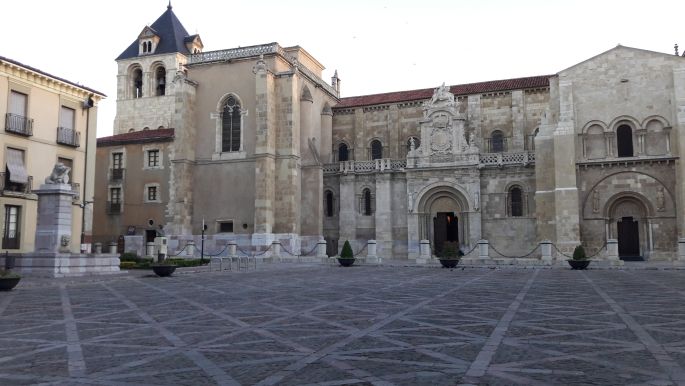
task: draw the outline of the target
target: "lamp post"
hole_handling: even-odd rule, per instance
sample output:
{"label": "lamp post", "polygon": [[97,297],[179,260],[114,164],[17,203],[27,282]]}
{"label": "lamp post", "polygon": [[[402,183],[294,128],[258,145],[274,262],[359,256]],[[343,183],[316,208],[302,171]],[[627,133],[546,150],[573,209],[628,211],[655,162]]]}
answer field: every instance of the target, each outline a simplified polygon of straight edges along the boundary
{"label": "lamp post", "polygon": [[205,238],[204,235],[206,228],[204,217],[202,221],[201,236],[201,263],[203,262],[204,252],[204,242]]}

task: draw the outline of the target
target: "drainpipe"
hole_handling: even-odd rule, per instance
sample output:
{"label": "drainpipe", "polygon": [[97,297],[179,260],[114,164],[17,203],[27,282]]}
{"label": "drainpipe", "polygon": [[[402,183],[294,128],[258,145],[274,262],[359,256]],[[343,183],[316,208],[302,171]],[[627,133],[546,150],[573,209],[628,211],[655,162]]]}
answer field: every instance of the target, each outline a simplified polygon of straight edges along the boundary
{"label": "drainpipe", "polygon": [[84,165],[83,186],[82,203],[81,207],[82,211],[81,222],[82,227],[81,234],[80,245],[81,243],[81,253],[86,253],[82,246],[85,242],[85,224],[86,206],[88,203],[86,198],[88,165],[89,123],[90,120],[89,115],[90,108],[94,107],[94,102],[92,98],[94,94],[90,94],[87,99],[83,103],[83,107],[86,111],[87,116],[86,123],[85,148]]}

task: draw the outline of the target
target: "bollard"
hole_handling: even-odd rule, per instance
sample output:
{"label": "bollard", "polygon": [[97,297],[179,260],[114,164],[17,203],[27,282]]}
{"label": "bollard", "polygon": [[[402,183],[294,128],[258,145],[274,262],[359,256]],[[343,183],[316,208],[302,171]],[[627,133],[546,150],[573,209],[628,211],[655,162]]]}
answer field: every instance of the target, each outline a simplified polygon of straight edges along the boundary
{"label": "bollard", "polygon": [[685,238],[679,238],[678,241],[678,255],[677,260],[681,262],[685,262]]}
{"label": "bollard", "polygon": [[102,243],[95,243],[94,246],[94,253],[97,254],[102,254]]}
{"label": "bollard", "polygon": [[272,244],[272,248],[271,250],[272,262],[274,258],[275,259],[281,260],[281,245],[280,241],[273,241]]}
{"label": "bollard", "polygon": [[482,259],[488,259],[489,257],[489,244],[488,240],[480,240],[478,241],[479,253],[479,258]]}
{"label": "bollard", "polygon": [[115,242],[110,242],[109,245],[109,253],[112,254],[117,254],[117,243]]}
{"label": "bollard", "polygon": [[145,255],[147,256],[154,257],[155,255],[155,243],[153,242],[147,242],[146,245],[146,250]]}
{"label": "bollard", "polygon": [[429,241],[424,239],[425,240],[420,240],[420,256],[416,259],[416,263],[419,264],[425,264],[431,257],[430,243]]}
{"label": "bollard", "polygon": [[325,240],[324,239],[320,239],[317,243],[317,249],[316,256],[319,258],[327,258],[326,249],[327,245]]}
{"label": "bollard", "polygon": [[552,255],[552,242],[548,240],[544,240],[540,242],[541,254],[541,258],[542,262],[546,265],[551,265],[553,260]]}
{"label": "bollard", "polygon": [[187,255],[193,257],[195,254],[195,245],[194,241],[191,240],[187,242],[185,252],[186,250]]}
{"label": "bollard", "polygon": [[235,241],[229,241],[228,244],[228,257],[230,257],[232,258],[236,256],[236,250],[237,246]]}
{"label": "bollard", "polygon": [[618,251],[618,244],[617,239],[608,239],[607,242],[607,260],[619,260]]}
{"label": "bollard", "polygon": [[376,265],[380,263],[380,259],[377,255],[377,244],[376,240],[369,240],[367,243],[367,250],[366,263],[368,264],[372,264]]}

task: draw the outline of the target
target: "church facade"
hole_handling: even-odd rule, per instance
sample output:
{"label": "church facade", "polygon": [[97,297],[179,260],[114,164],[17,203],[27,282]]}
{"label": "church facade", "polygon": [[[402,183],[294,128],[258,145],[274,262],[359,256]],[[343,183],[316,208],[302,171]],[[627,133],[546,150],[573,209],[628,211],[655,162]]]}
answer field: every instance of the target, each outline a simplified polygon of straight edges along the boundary
{"label": "church facade", "polygon": [[[188,35],[170,7],[155,23],[145,29],[117,60],[119,70],[115,133],[105,151],[123,154],[110,146],[118,137],[132,132],[173,128],[173,140],[166,145],[163,200],[164,216],[156,221],[178,249],[190,240],[198,242],[203,224],[207,225],[206,247],[212,252],[234,240],[243,249],[260,250],[279,240],[287,252],[307,254],[323,237],[330,255],[335,255],[346,239],[359,251],[370,240],[376,240],[378,256],[417,259],[421,240],[427,240],[438,255],[447,241],[457,243],[464,250],[471,250],[482,239],[488,239],[496,254],[525,256],[543,240],[551,240],[559,251],[569,252],[581,242],[591,254],[602,251],[608,240],[616,239],[623,258],[673,259],[684,230],[683,166],[678,155],[685,151],[685,57],[619,46],[555,74],[541,76],[342,98],[337,73],[329,84],[320,78],[324,66],[300,46],[283,47],[276,43],[205,52],[199,35]],[[117,237],[132,227],[142,232],[127,235],[127,248],[140,251],[145,224],[130,223],[125,198],[120,212],[101,215],[117,217],[107,228],[93,231],[101,239]],[[142,195],[138,187],[130,192],[125,178],[118,187],[127,195]]]}

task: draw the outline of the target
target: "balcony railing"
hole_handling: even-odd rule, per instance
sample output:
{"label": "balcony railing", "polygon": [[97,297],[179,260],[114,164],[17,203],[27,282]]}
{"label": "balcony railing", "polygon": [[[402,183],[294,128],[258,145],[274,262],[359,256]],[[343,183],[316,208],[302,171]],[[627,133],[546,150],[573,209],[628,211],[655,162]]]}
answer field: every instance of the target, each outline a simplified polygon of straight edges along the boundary
{"label": "balcony railing", "polygon": [[5,131],[25,136],[33,136],[33,120],[23,116],[9,113],[7,112],[5,122]]}
{"label": "balcony railing", "polygon": [[124,176],[125,172],[124,174],[125,169],[123,168],[113,168],[111,169],[110,170],[110,180],[113,181],[119,181],[123,180]]}
{"label": "balcony railing", "polygon": [[21,241],[20,233],[19,231],[15,231],[13,237],[11,237],[3,236],[2,241],[2,249],[19,249],[20,247],[20,239]]}
{"label": "balcony railing", "polygon": [[80,147],[80,133],[71,128],[61,127],[57,127],[57,143],[69,146],[76,147]]}
{"label": "balcony railing", "polygon": [[28,180],[26,184],[21,184],[9,181],[5,172],[1,172],[0,175],[0,191],[5,192],[13,192],[27,194],[31,193],[32,190],[33,176],[28,176]]}
{"label": "balcony railing", "polygon": [[110,214],[120,214],[121,212],[121,202],[116,202],[108,201],[107,204],[107,213]]}

